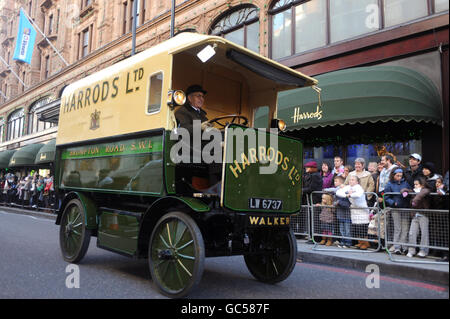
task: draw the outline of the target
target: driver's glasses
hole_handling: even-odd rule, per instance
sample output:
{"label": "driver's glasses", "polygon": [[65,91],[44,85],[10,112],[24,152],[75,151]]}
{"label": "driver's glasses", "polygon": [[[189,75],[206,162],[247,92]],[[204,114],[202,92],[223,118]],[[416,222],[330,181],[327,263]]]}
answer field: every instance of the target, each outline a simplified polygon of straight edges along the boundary
{"label": "driver's glasses", "polygon": [[205,97],[205,95],[203,94],[192,94],[193,97],[198,98],[204,99]]}

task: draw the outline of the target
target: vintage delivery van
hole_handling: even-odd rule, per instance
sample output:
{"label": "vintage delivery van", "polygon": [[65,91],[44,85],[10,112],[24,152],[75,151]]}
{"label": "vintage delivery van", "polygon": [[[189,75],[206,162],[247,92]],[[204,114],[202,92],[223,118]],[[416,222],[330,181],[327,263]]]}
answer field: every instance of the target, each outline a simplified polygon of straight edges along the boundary
{"label": "vintage delivery van", "polygon": [[[56,150],[55,185],[63,201],[56,222],[60,227],[60,243],[63,259],[75,264],[85,256],[91,237],[97,237],[97,246],[117,253],[136,258],[147,258],[153,282],[163,294],[173,297],[185,297],[201,280],[205,257],[243,255],[250,273],[260,281],[274,283],[284,280],[292,271],[296,261],[296,240],[289,226],[291,215],[299,212],[301,205],[302,143],[283,134],[283,121],[276,118],[277,92],[293,88],[316,85],[317,81],[219,37],[188,33],[181,34],[68,86],[62,95]],[[192,84],[200,84],[207,92],[204,108],[211,124],[217,128],[194,132],[194,136],[185,140],[174,113],[186,102],[185,89]],[[262,129],[254,128],[255,114],[262,107],[269,112]],[[198,143],[194,140],[204,138],[208,130],[210,138]],[[202,155],[208,155],[216,160],[207,162]],[[179,157],[187,148],[188,156]]]}

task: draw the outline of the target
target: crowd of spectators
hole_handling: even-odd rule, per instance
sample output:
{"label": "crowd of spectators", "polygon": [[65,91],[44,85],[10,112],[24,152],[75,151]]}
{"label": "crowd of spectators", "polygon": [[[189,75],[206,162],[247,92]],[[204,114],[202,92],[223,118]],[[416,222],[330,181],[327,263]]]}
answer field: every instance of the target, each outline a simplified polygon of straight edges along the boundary
{"label": "crowd of spectators", "polygon": [[[448,210],[448,170],[443,177],[436,172],[435,165],[430,162],[422,163],[422,158],[420,154],[414,153],[409,156],[409,166],[407,167],[398,162],[392,154],[386,154],[380,157],[379,161],[367,163],[364,158],[356,158],[353,165],[345,165],[341,157],[335,156],[333,166],[326,162],[309,161],[304,166],[303,191],[304,203],[312,192],[312,205],[321,209],[318,219],[323,237],[319,244],[328,245],[337,245],[344,248],[351,247],[367,250],[371,245],[366,239],[370,237],[369,224],[374,217],[376,210],[369,208],[376,207],[383,209],[391,208],[393,242],[398,244],[389,247],[389,251],[396,254],[403,254],[409,256],[427,257],[430,252],[429,246],[438,245],[448,245],[448,214],[436,214],[432,216],[429,210]],[[333,234],[341,240],[333,243],[331,238]],[[444,260],[448,260],[448,252],[441,255]],[[360,238],[357,242],[348,238]],[[416,250],[417,245],[420,248],[418,254]],[[420,236],[420,243],[415,242]],[[439,244],[435,238],[439,236]]]}
{"label": "crowd of spectators", "polygon": [[45,177],[37,174],[18,177],[16,174],[8,173],[0,178],[0,202],[5,205],[26,207],[34,209],[42,209],[50,211],[55,208],[56,202],[57,202],[54,190],[53,177],[49,174]]}

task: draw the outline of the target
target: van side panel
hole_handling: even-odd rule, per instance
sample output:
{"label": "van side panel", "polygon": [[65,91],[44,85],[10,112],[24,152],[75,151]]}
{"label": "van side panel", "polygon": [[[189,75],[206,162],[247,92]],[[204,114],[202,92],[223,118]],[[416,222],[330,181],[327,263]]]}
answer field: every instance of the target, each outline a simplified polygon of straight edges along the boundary
{"label": "van side panel", "polygon": [[81,146],[61,148],[59,179],[60,189],[69,190],[76,190],[129,193],[136,194],[155,194],[160,195],[164,193],[163,174],[163,131],[159,131],[158,135],[120,140],[111,142],[85,144]]}

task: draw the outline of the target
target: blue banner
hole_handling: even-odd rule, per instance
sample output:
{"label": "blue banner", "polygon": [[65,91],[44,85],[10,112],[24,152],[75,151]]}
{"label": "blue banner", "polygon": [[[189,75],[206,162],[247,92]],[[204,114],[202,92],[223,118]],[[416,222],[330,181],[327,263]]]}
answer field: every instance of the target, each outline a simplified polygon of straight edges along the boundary
{"label": "blue banner", "polygon": [[33,54],[34,46],[36,38],[36,31],[24,13],[22,9],[20,9],[20,18],[18,32],[16,39],[16,45],[14,53],[13,59],[16,60],[22,61],[26,63],[31,64],[32,54]]}

